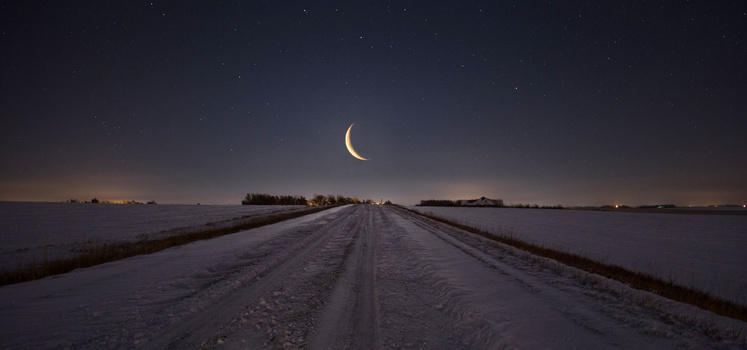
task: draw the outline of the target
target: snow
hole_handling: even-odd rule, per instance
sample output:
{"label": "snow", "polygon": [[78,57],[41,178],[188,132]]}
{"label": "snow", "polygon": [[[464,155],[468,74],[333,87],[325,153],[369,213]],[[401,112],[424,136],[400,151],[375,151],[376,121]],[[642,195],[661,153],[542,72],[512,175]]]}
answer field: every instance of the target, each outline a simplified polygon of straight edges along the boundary
{"label": "snow", "polygon": [[610,212],[575,210],[552,210],[499,208],[411,207],[419,212],[428,213],[495,233],[508,234],[525,241],[548,247],[582,255],[607,263],[650,274],[687,286],[692,286],[731,301],[747,306],[747,216],[733,215],[662,214],[650,213]]}
{"label": "snow", "polygon": [[68,257],[103,244],[159,238],[203,228],[207,226],[227,225],[238,219],[284,211],[301,209],[305,206],[252,206],[230,205],[123,205],[79,203],[4,202],[0,202],[0,271],[18,268],[34,263]]}
{"label": "snow", "polygon": [[[295,249],[283,249],[298,238],[296,245],[303,246],[301,237],[294,229],[323,215],[328,217],[341,209],[337,208],[320,213],[308,215],[291,221],[177,247],[154,254],[139,256],[30,282],[0,287],[0,348],[103,348],[105,344],[119,344],[120,348],[139,344],[179,321],[204,311],[206,303],[218,300],[240,287],[243,282],[257,277],[273,262],[260,258],[271,253],[280,253],[275,259],[287,259]],[[272,241],[284,233],[289,235],[280,241]]]}
{"label": "snow", "polygon": [[[513,249],[390,206],[348,205],[250,230],[83,269],[30,282],[0,287],[0,348],[193,349],[299,348],[320,349],[367,348],[404,349],[566,348],[634,348],[638,349],[683,348],[745,348],[744,338],[731,336],[747,329],[747,323],[728,319],[594,276],[579,278],[582,272],[528,256]],[[718,339],[704,334],[705,328],[720,335]]]}

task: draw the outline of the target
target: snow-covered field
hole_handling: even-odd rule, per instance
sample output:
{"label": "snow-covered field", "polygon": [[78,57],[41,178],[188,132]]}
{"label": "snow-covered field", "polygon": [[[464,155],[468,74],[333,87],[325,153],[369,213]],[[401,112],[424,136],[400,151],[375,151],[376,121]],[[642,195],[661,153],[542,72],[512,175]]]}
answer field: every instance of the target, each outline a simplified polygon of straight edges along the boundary
{"label": "snow-covered field", "polygon": [[428,213],[495,233],[511,234],[519,239],[544,246],[582,255],[600,261],[655,275],[685,286],[692,286],[728,300],[747,305],[747,216],[739,215],[658,214],[652,213],[610,212],[575,210],[550,210],[499,208],[415,207],[410,207],[420,212]]}
{"label": "snow-covered field", "polygon": [[198,241],[146,255],[137,256],[34,281],[0,287],[0,349],[466,349],[708,349],[744,349],[746,322],[721,317],[692,307],[550,262],[544,264],[511,248],[391,206],[349,205],[209,240]]}
{"label": "snow-covered field", "polygon": [[0,202],[0,271],[14,269],[35,263],[67,257],[100,245],[128,241],[137,241],[143,239],[155,239],[205,228],[209,225],[215,227],[230,225],[232,221],[276,212],[302,209],[305,206],[253,206],[231,205],[122,205],[79,203]]}

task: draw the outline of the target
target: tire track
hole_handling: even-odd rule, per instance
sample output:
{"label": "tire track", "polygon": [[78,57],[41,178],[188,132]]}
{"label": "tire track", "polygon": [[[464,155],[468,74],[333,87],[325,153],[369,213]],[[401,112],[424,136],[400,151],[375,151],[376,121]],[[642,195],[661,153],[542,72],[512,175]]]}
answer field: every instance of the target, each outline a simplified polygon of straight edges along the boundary
{"label": "tire track", "polygon": [[[359,275],[360,289],[358,295],[356,309],[355,337],[353,341],[353,349],[381,349],[381,340],[379,324],[376,281],[376,240],[377,226],[381,224],[381,221],[374,221],[374,216],[369,214],[364,237],[364,250],[359,270]],[[382,215],[382,209],[377,206],[369,206],[368,208],[380,216]]]}
{"label": "tire track", "polygon": [[144,348],[151,349],[180,349],[193,348],[214,336],[222,327],[230,322],[248,305],[267,293],[276,285],[300,268],[310,256],[314,253],[335,234],[351,223],[353,216],[349,214],[356,207],[350,207],[339,212],[339,216],[307,236],[306,238],[290,247],[273,255],[269,262],[260,268],[250,268],[234,281],[241,287],[213,304],[181,320],[170,325],[155,339],[144,344]]}
{"label": "tire track", "polygon": [[377,282],[379,286],[379,299],[381,330],[383,347],[387,349],[460,349],[485,348],[476,345],[473,340],[473,332],[476,327],[481,327],[465,310],[458,295],[448,281],[434,273],[434,267],[418,256],[417,252],[420,248],[408,236],[407,230],[396,223],[396,214],[389,206],[383,215],[377,257]]}
{"label": "tire track", "polygon": [[351,250],[344,264],[344,270],[337,280],[327,301],[316,331],[311,337],[309,345],[310,349],[377,349],[381,347],[376,303],[375,278],[375,249],[376,241],[374,229],[373,211],[380,213],[380,209],[372,206],[361,206],[364,212],[363,216],[352,232],[356,238]]}

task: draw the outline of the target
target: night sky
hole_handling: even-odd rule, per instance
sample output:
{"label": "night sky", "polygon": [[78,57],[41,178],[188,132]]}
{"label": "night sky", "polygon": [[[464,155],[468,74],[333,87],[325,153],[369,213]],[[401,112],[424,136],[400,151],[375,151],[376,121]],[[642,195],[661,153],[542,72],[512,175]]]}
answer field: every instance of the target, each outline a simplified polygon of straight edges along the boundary
{"label": "night sky", "polygon": [[[248,192],[289,195],[338,194],[410,205],[426,199],[502,198],[505,202],[547,205],[660,204],[694,205],[747,204],[747,1],[494,1],[382,1],[378,2],[190,1],[13,1],[0,4],[1,119],[0,124],[0,200],[61,201],[68,199],[136,200],[169,203],[238,204]],[[354,158],[345,148],[345,132],[353,122],[351,142],[366,162]]]}

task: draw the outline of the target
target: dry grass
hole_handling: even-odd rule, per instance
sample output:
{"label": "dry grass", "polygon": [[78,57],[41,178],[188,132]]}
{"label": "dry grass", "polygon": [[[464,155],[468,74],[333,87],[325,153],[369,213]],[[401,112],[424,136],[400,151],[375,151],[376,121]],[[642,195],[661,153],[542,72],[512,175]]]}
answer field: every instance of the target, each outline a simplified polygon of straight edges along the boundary
{"label": "dry grass", "polygon": [[685,303],[710,311],[723,316],[740,320],[747,322],[747,307],[713,296],[706,292],[690,287],[681,286],[670,281],[666,281],[652,275],[629,270],[619,266],[599,262],[583,256],[528,243],[510,236],[498,235],[432,215],[422,213],[402,207],[404,209],[416,214],[507,245],[523,250],[532,254],[555,260],[563,264],[591,273],[619,281],[633,288],[650,292],[669,299]]}
{"label": "dry grass", "polygon": [[54,275],[66,273],[75,269],[89,267],[134,256],[153,253],[173,247],[182,245],[200,240],[204,240],[276,223],[290,219],[322,211],[332,207],[318,207],[287,213],[278,213],[260,216],[249,220],[244,220],[233,226],[216,228],[215,225],[207,224],[204,228],[195,230],[191,232],[159,239],[149,240],[144,238],[136,242],[124,242],[100,245],[80,255],[74,257],[37,263],[20,269],[0,272],[0,286],[30,281]]}

